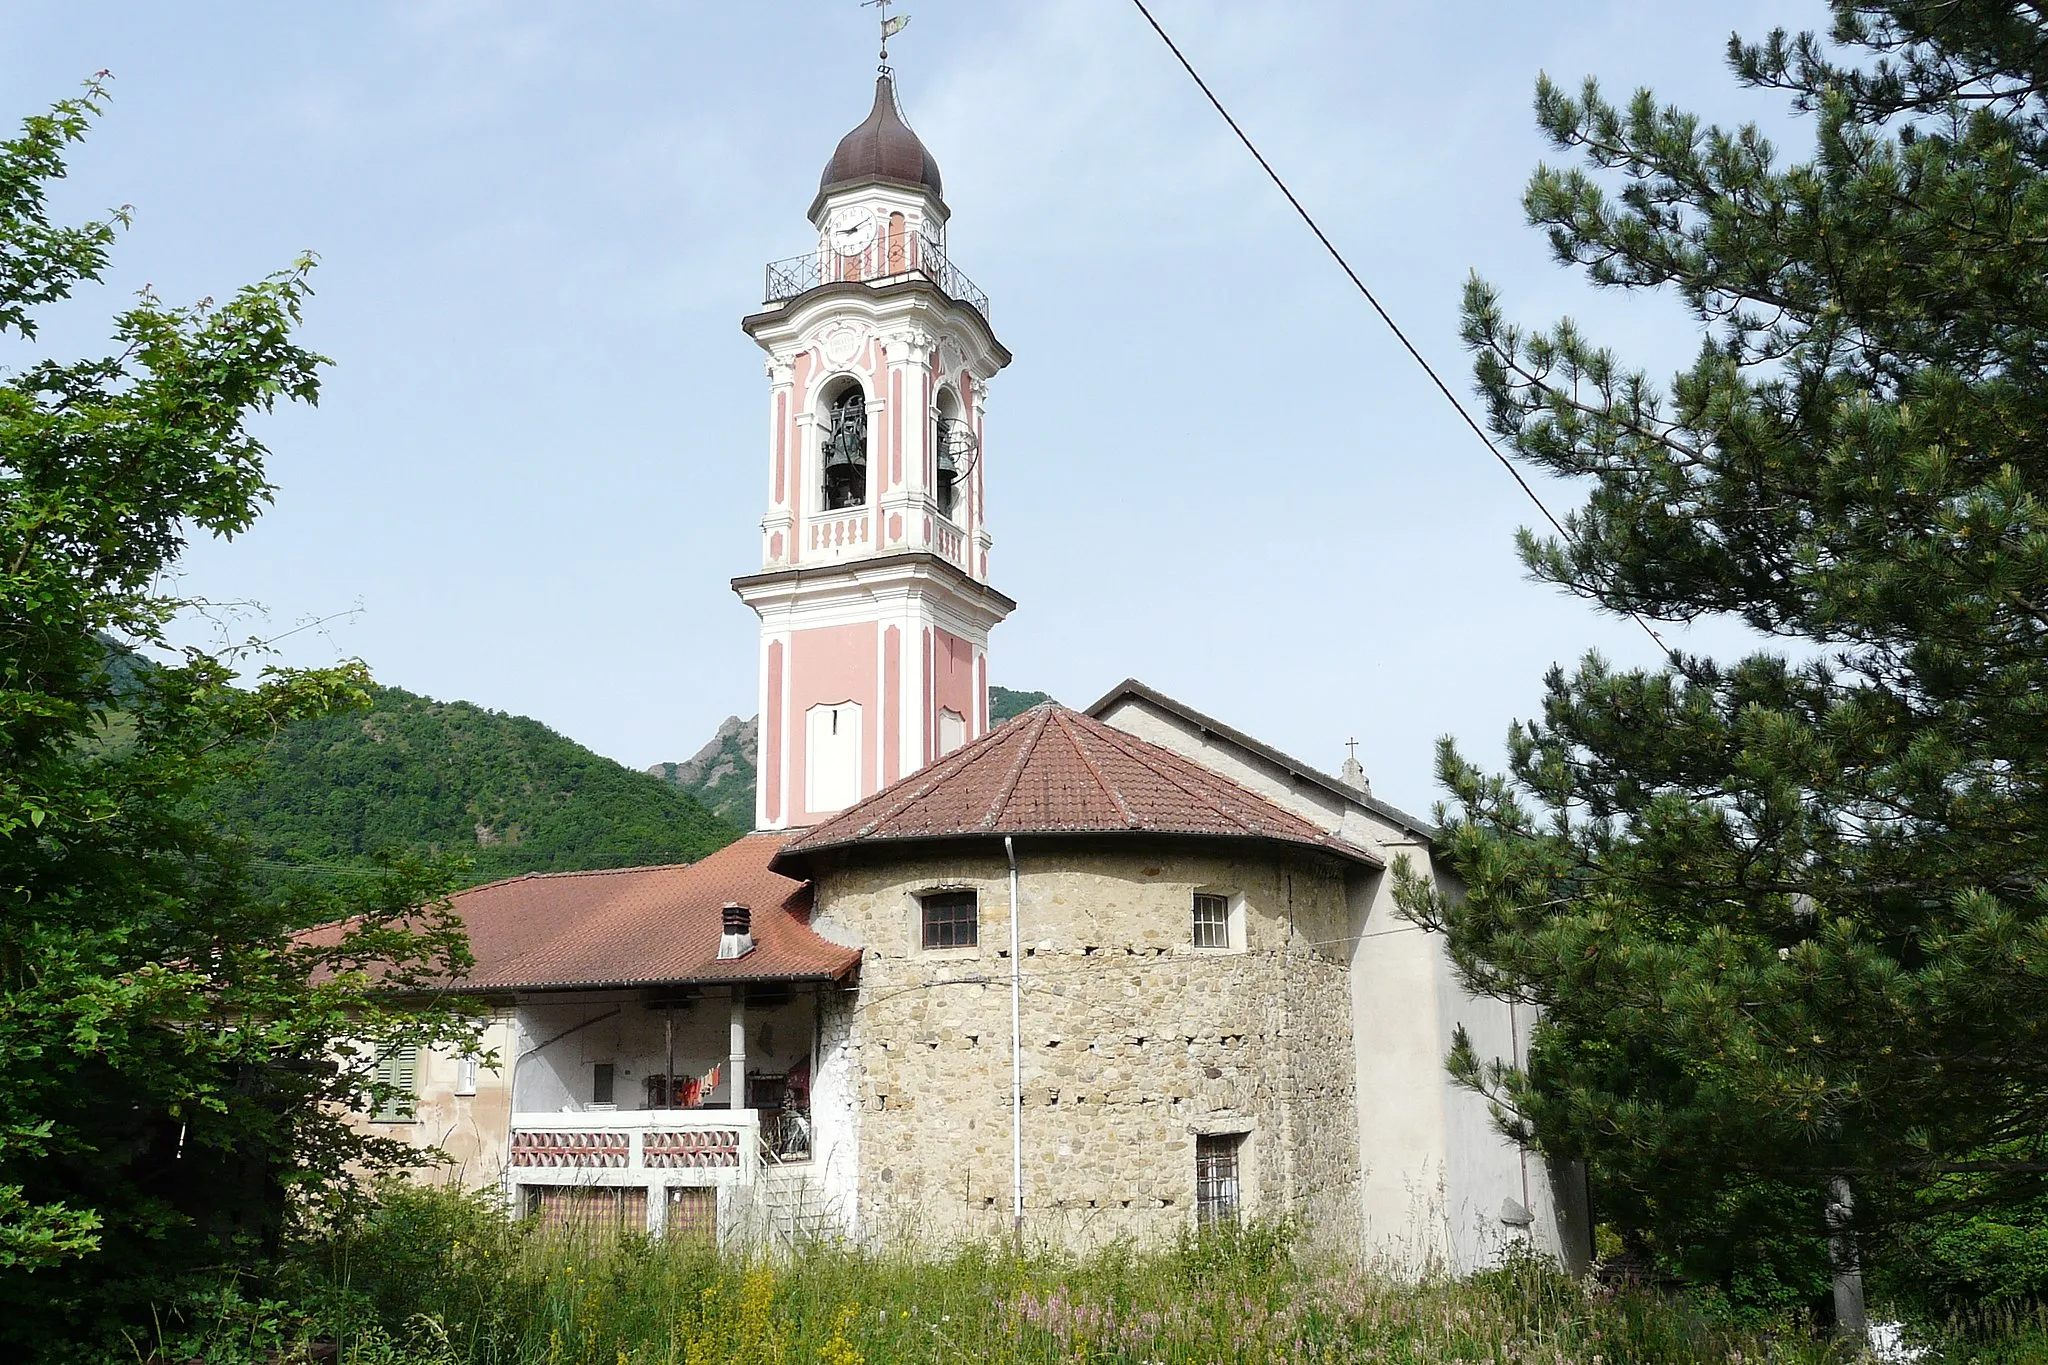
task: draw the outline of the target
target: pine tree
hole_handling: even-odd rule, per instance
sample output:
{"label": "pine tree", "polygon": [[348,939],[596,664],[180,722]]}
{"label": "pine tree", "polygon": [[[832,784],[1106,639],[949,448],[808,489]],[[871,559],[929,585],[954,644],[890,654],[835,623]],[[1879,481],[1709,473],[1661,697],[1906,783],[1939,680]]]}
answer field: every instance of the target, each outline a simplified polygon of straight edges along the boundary
{"label": "pine tree", "polygon": [[1513,728],[1507,776],[1491,776],[1444,743],[1438,770],[1452,793],[1446,840],[1467,890],[1452,902],[1404,881],[1408,912],[1442,929],[1469,985],[1543,1008],[1525,1070],[1483,1063],[1461,1045],[1452,1069],[1492,1097],[1509,1132],[1591,1166],[1604,1219],[1696,1273],[1819,1275],[1827,1182],[1848,1177],[1866,1238],[1954,1208],[2008,1205],[2040,1195],[2048,1163],[2048,465],[2048,21],[2037,6],[1975,0],[1835,1],[1831,34],[1730,41],[1730,64],[1746,86],[1787,96],[1816,139],[1809,159],[1787,163],[1755,127],[1714,128],[1641,92],[1625,103],[1540,82],[1538,123],[1582,167],[1537,169],[1524,203],[1559,258],[1599,286],[1675,294],[1699,327],[1698,357],[1664,387],[1566,322],[1540,333],[1510,325],[1493,289],[1474,279],[1464,321],[1492,428],[1519,458],[1588,489],[1560,538],[1521,537],[1530,571],[1612,612],[1666,622],[1737,617],[1771,642],[1731,663],[1674,652],[1659,669],[1616,669],[1595,656],[1547,677],[1541,718]]}

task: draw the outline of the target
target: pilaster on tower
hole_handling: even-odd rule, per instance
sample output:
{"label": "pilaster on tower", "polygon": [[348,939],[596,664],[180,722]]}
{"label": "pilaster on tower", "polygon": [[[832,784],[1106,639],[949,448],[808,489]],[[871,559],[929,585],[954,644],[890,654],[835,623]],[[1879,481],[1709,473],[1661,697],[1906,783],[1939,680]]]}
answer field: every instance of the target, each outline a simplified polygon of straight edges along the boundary
{"label": "pilaster on tower", "polygon": [[953,265],[946,249],[947,210],[937,163],[904,121],[886,70],[867,118],[840,141],[808,214],[818,238],[813,252],[768,265],[764,306],[741,324],[767,355],[769,435],[761,572],[734,579],[733,589],[760,617],[760,747],[756,823],[762,830],[809,826],[987,732],[987,635],[1016,605],[989,585],[984,423],[988,383],[1012,358],[989,327],[989,299]]}

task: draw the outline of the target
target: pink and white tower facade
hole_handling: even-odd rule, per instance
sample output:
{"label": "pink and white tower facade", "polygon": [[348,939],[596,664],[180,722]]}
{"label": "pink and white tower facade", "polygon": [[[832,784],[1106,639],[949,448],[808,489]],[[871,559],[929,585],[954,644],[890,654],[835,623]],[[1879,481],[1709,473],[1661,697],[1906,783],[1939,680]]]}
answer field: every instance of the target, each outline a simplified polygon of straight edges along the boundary
{"label": "pink and white tower facade", "polygon": [[1011,358],[989,327],[987,298],[952,266],[946,252],[947,210],[937,164],[902,118],[886,67],[868,117],[839,143],[808,215],[819,235],[815,252],[767,267],[767,303],[741,325],[767,354],[769,433],[762,571],[733,580],[734,591],[760,616],[760,741],[756,826],[765,830],[805,827],[864,798],[987,731],[987,635],[1016,605],[989,585],[982,429],[987,383]]}

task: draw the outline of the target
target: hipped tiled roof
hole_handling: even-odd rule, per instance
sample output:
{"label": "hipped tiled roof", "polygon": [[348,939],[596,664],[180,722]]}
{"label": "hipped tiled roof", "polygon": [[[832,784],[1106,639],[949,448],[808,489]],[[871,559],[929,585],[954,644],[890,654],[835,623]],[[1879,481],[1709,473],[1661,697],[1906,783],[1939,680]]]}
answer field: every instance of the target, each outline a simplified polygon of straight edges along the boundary
{"label": "hipped tiled roof", "polygon": [[[785,836],[753,834],[694,864],[604,871],[527,875],[459,892],[451,900],[469,935],[476,966],[455,988],[466,991],[754,981],[834,980],[846,975],[859,963],[859,950],[830,943],[808,928],[811,888],[768,867]],[[754,950],[736,959],[718,960],[722,906],[730,900],[749,906]]]}
{"label": "hipped tiled roof", "polygon": [[796,872],[809,854],[847,846],[980,836],[1137,834],[1255,839],[1316,848],[1375,867],[1379,860],[1213,771],[1076,711],[1048,702],[788,842],[772,866]]}

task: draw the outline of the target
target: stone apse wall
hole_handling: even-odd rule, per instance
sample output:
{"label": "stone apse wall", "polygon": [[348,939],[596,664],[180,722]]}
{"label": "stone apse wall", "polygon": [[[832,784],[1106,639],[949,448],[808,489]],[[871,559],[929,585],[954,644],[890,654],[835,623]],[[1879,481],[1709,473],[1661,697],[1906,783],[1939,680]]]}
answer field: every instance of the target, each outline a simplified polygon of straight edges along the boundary
{"label": "stone apse wall", "polygon": [[[1026,1237],[1081,1248],[1121,1237],[1154,1243],[1194,1224],[1196,1135],[1245,1132],[1242,1207],[1247,1218],[1297,1214],[1324,1240],[1350,1245],[1360,1226],[1357,1102],[1350,1020],[1344,867],[1327,856],[1252,843],[1155,841],[1118,836],[1113,842],[1020,839],[1024,1181]],[[865,949],[858,992],[826,1026],[818,1121],[828,1192],[849,1203],[845,1224],[866,1242],[955,1240],[1006,1235],[1011,1221],[1011,1050],[1008,868],[999,852],[949,856],[894,854],[821,872],[814,923],[825,935]],[[919,893],[972,888],[981,896],[978,947],[927,951],[920,946]],[[1192,945],[1192,897],[1197,890],[1242,896],[1242,948],[1198,949]]]}

